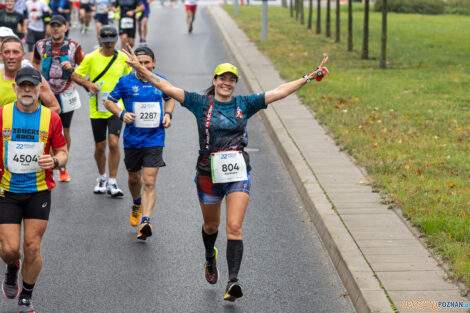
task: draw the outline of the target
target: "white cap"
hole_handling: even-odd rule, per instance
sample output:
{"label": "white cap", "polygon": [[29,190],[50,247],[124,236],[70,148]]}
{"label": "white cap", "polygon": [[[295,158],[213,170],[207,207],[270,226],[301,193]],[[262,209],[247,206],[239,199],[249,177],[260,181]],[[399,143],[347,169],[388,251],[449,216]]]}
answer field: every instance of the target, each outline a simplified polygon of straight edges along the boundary
{"label": "white cap", "polygon": [[10,36],[18,38],[18,37],[10,28],[2,26],[1,28],[0,26],[0,37],[8,37]]}

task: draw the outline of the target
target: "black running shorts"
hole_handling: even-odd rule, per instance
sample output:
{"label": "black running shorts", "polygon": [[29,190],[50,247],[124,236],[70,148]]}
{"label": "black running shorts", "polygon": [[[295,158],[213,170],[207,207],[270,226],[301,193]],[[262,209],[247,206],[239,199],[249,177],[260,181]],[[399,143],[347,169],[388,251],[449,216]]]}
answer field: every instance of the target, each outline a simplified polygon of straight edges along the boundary
{"label": "black running shorts", "polygon": [[89,3],[80,3],[80,9],[84,9],[86,13],[92,12],[92,9]]}
{"label": "black running shorts", "polygon": [[[73,116],[74,111],[69,111],[71,112],[63,113],[61,112],[59,116],[60,116],[63,127],[64,128],[70,128]],[[55,95],[56,98],[60,105],[61,105],[61,102],[60,95]]]}
{"label": "black running shorts", "polygon": [[48,190],[32,193],[15,193],[4,191],[3,196],[0,194],[0,224],[21,224],[23,219],[33,219],[48,220],[51,206],[51,192]]}
{"label": "black running shorts", "polygon": [[162,156],[163,146],[155,146],[157,147],[135,148],[125,148],[124,151],[125,155],[124,162],[128,172],[136,172],[142,169],[142,167],[160,167],[167,166],[163,160]]}
{"label": "black running shorts", "polygon": [[100,142],[106,140],[107,136],[106,137],[108,131],[108,134],[113,134],[119,137],[121,132],[123,122],[116,116],[114,115],[106,119],[91,119],[92,130],[95,142]]}
{"label": "black running shorts", "polygon": [[121,28],[121,20],[119,23],[119,35],[121,35],[126,34],[128,38],[135,38],[136,36],[136,20],[137,19],[133,18],[133,27],[131,28],[125,29]]}

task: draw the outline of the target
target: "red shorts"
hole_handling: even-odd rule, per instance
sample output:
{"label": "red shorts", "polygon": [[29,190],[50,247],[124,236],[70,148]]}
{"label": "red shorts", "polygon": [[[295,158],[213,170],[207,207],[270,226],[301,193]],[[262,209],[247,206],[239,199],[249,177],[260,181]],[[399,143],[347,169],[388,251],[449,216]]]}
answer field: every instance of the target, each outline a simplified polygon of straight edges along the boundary
{"label": "red shorts", "polygon": [[76,8],[80,8],[80,3],[78,0],[77,2],[73,2],[72,5],[72,7]]}
{"label": "red shorts", "polygon": [[186,11],[190,11],[194,14],[196,13],[197,5],[185,5]]}

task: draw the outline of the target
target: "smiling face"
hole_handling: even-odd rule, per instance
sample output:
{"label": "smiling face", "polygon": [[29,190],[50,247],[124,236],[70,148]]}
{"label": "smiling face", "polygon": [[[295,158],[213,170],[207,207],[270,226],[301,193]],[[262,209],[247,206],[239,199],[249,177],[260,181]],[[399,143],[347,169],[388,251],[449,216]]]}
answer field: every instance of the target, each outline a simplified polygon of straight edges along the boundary
{"label": "smiling face", "polygon": [[18,71],[21,67],[21,63],[24,58],[25,54],[22,47],[21,43],[15,42],[7,42],[2,45],[2,51],[1,51],[4,64],[6,70],[10,72],[14,72]]}
{"label": "smiling face", "polygon": [[233,93],[237,82],[237,78],[233,73],[227,72],[216,76],[213,80],[213,84],[215,88],[215,96],[221,99],[227,100],[231,100],[230,99]]}
{"label": "smiling face", "polygon": [[28,81],[25,81],[20,84],[15,84],[13,85],[17,96],[18,103],[25,107],[29,107],[38,102],[40,88],[40,84],[36,85]]}

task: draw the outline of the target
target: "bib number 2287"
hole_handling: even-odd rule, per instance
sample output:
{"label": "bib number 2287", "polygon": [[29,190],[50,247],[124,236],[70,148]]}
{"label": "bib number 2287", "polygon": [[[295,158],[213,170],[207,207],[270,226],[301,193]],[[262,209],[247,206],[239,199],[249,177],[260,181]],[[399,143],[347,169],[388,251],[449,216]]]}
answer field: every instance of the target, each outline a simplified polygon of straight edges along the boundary
{"label": "bib number 2287", "polygon": [[241,151],[220,151],[222,152],[212,153],[211,156],[211,165],[212,179],[213,183],[223,183],[241,181],[247,180],[247,176],[246,163],[244,159],[243,155]]}

